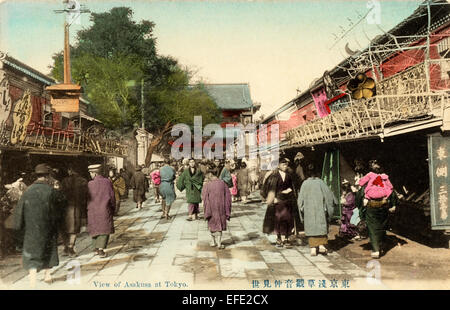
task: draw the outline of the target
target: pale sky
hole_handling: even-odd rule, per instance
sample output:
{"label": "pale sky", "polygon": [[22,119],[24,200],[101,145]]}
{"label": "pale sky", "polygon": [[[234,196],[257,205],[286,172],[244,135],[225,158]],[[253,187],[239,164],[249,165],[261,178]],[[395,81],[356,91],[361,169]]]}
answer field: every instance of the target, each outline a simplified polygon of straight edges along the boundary
{"label": "pale sky", "polygon": [[[367,0],[342,0],[326,1],[318,0],[276,1],[135,1],[79,0],[93,12],[104,12],[118,5],[133,8],[135,21],[150,20],[156,24],[154,31],[157,41],[157,47],[160,54],[174,56],[180,63],[197,71],[197,78],[209,83],[249,83],[253,101],[262,103],[262,114],[268,115],[297,95],[297,89],[304,90],[326,70],[330,70],[346,56],[344,47],[347,42],[352,50],[367,48],[368,40],[395,26],[416,9],[423,0],[379,1],[381,23],[377,25],[370,23],[367,18],[362,18],[369,10]],[[0,50],[46,74],[52,61],[51,56],[63,48],[63,14],[55,14],[53,10],[63,9],[62,0],[0,0]],[[89,13],[81,17],[81,25],[71,25],[71,44],[75,43],[76,30],[89,27]],[[352,28],[359,21],[358,25],[332,48],[336,37]]]}

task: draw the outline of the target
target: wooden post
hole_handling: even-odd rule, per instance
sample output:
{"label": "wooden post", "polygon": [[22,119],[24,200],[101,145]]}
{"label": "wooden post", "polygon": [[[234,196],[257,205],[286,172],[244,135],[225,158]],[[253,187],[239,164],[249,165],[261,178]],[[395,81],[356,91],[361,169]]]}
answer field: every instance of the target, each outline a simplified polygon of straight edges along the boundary
{"label": "wooden post", "polygon": [[69,35],[69,26],[67,22],[65,22],[64,25],[64,84],[70,84],[71,82],[70,58],[70,54]]}

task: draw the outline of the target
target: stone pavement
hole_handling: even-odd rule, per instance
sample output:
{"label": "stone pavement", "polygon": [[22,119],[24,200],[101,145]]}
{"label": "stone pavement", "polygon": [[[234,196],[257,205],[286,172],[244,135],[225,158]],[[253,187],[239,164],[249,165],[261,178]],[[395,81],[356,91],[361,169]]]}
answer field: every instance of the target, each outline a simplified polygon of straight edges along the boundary
{"label": "stone pavement", "polygon": [[[39,281],[37,289],[285,289],[335,289],[386,288],[381,285],[370,284],[366,279],[367,272],[335,252],[322,256],[310,257],[308,246],[299,245],[290,249],[276,248],[274,236],[266,236],[261,231],[266,205],[257,202],[251,203],[233,203],[232,214],[228,229],[223,235],[223,242],[226,248],[222,250],[210,247],[210,234],[203,219],[196,221],[187,221],[187,204],[184,199],[184,194],[177,193],[178,198],[171,208],[171,220],[161,219],[160,204],[154,204],[152,199],[146,200],[143,210],[138,211],[130,199],[122,203],[120,214],[115,220],[116,232],[111,237],[107,251],[108,257],[102,259],[92,253],[91,239],[86,232],[79,235],[76,245],[77,257],[72,259],[60,256],[60,264],[52,270],[54,282],[50,285]],[[27,274],[21,267],[21,257],[17,255],[1,261],[0,274],[1,279],[0,288],[13,289],[29,289]],[[38,279],[43,277],[42,271]]]}

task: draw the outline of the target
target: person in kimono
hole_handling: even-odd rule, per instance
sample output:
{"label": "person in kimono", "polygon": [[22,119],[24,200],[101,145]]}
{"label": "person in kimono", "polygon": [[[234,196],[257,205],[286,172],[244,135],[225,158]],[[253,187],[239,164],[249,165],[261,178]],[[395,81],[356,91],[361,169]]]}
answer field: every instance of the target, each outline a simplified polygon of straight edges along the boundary
{"label": "person in kimono", "polygon": [[227,223],[230,219],[231,213],[231,195],[227,184],[214,175],[214,167],[211,166],[207,175],[208,182],[203,186],[202,195],[204,210],[204,218],[208,223],[208,227],[211,234],[212,241],[210,245],[219,249],[223,249],[225,248],[222,242],[222,231],[226,231],[227,227]]}
{"label": "person in kimono", "polygon": [[67,177],[62,180],[62,190],[67,200],[67,206],[64,211],[64,216],[60,233],[63,239],[64,247],[63,255],[73,257],[77,256],[74,248],[77,235],[81,230],[81,225],[82,211],[86,209],[87,205],[87,180],[82,177],[71,167],[69,167]]}
{"label": "person in kimono", "polygon": [[317,256],[317,250],[322,254],[327,254],[327,250],[325,246],[328,242],[328,225],[330,217],[333,213],[333,208],[334,204],[337,204],[337,200],[332,192],[322,179],[318,178],[319,174],[312,163],[307,166],[307,172],[310,177],[303,182],[297,200],[299,210],[304,213],[304,224],[305,234],[308,238],[308,242],[310,247],[312,256]]}
{"label": "person in kimono", "polygon": [[189,221],[197,220],[199,212],[199,204],[202,200],[201,199],[202,186],[203,187],[204,176],[200,169],[196,165],[195,159],[189,159],[188,164],[188,168],[183,171],[177,180],[176,186],[181,193],[186,188],[186,195],[188,206],[188,211],[189,217],[186,219]]}
{"label": "person in kimono", "polygon": [[207,174],[208,170],[208,160],[204,158],[205,159],[202,159],[199,165],[199,168],[201,172],[202,172],[204,176]]}
{"label": "person in kimono", "polygon": [[120,176],[124,179],[125,183],[125,191],[121,198],[122,199],[124,200],[128,198],[130,185],[130,178],[128,172],[123,168],[121,168],[120,171]]}
{"label": "person in kimono", "polygon": [[240,168],[237,173],[238,190],[238,194],[241,199],[245,203],[249,194],[249,172],[247,166],[245,162],[242,162]]}
{"label": "person in kimono", "polygon": [[87,230],[93,241],[94,253],[95,254],[102,258],[106,257],[107,255],[105,251],[109,240],[109,235],[114,233],[114,222],[113,217],[116,205],[115,202],[115,195],[111,181],[101,175],[101,164],[88,165],[88,169],[92,180],[88,182],[88,191],[89,195],[88,206],[88,221]]}
{"label": "person in kimono", "polygon": [[356,196],[356,204],[360,212],[360,217],[366,224],[369,237],[372,248],[371,257],[377,259],[381,257],[383,253],[383,244],[386,234],[389,211],[393,212],[398,202],[398,198],[389,179],[388,175],[384,174],[381,166],[378,161],[374,160],[369,162],[370,172],[359,180],[360,189]]}
{"label": "person in kimono", "polygon": [[50,170],[48,166],[44,164],[40,164],[35,167],[35,172],[37,179],[23,194],[18,203],[14,211],[14,226],[15,230],[23,232],[22,258],[23,266],[29,273],[29,278],[31,287],[35,287],[37,277],[37,273],[41,270],[45,270],[44,281],[50,284],[52,282],[51,271],[52,267],[59,265],[58,250],[58,230],[66,200],[62,192],[56,190],[49,183]]}
{"label": "person in kimono", "polygon": [[341,223],[339,233],[340,236],[351,239],[358,234],[356,226],[351,223],[351,219],[355,208],[355,193],[352,192],[351,185],[348,180],[344,179],[342,183],[342,191],[343,193],[341,199],[342,210]]}
{"label": "person in kimono", "polygon": [[23,181],[25,176],[21,174],[21,177],[11,184],[6,184],[5,187],[7,190],[0,200],[0,257],[9,252],[13,253],[19,250],[18,246],[21,242],[22,236],[18,233],[14,231],[14,211],[20,199],[27,188],[27,185]]}
{"label": "person in kimono", "polygon": [[[225,182],[230,189],[233,185],[230,170],[231,172],[231,166],[234,162],[231,160],[227,160],[226,159],[225,164],[220,173],[219,179]],[[239,183],[239,180],[238,181]]]}
{"label": "person in kimono", "polygon": [[220,175],[223,169],[223,167],[222,163],[220,159],[214,159],[213,163],[214,163],[213,169],[212,171],[214,175],[220,178]]}
{"label": "person in kimono", "polygon": [[289,236],[291,235],[294,227],[294,213],[295,201],[294,188],[291,176],[287,172],[288,166],[290,162],[289,158],[284,158],[279,161],[278,168],[270,174],[265,182],[264,189],[267,194],[266,198],[267,208],[263,224],[263,232],[267,234],[275,233],[277,235],[276,246],[288,248],[292,246]]}
{"label": "person in kimono", "polygon": [[113,188],[115,196],[116,207],[115,209],[114,216],[117,216],[119,212],[121,203],[121,197],[123,197],[125,193],[126,189],[126,184],[124,178],[119,174],[117,172],[116,168],[113,168],[109,170],[109,178],[113,186]]}
{"label": "person in kimono", "polygon": [[153,170],[150,174],[151,179],[154,187],[155,203],[159,203],[160,201],[160,195],[159,188],[161,181],[160,176],[159,165],[158,163],[158,167]]}
{"label": "person in kimono", "polygon": [[238,185],[236,173],[236,170],[232,170],[231,173],[232,180],[233,184],[233,187],[231,188],[229,188],[232,196],[232,202],[234,202],[238,200]]}
{"label": "person in kimono", "polygon": [[300,189],[303,182],[306,178],[304,171],[304,157],[303,153],[299,152],[298,152],[295,157],[294,159],[295,171],[294,185],[296,188],[297,193]]}
{"label": "person in kimono", "polygon": [[139,166],[136,166],[136,171],[134,175],[132,177],[130,181],[130,185],[133,190],[133,199],[135,203],[136,201],[136,208],[141,211],[143,202],[147,199],[145,194],[148,189],[149,186],[148,181],[145,175],[142,171],[142,166],[137,165]]}
{"label": "person in kimono", "polygon": [[162,199],[162,210],[163,214],[162,214],[161,218],[170,219],[169,213],[172,203],[176,200],[176,195],[174,186],[174,182],[176,178],[176,172],[174,168],[169,165],[170,161],[169,159],[165,159],[164,164],[160,169],[160,177],[161,181],[160,186],[160,192]]}

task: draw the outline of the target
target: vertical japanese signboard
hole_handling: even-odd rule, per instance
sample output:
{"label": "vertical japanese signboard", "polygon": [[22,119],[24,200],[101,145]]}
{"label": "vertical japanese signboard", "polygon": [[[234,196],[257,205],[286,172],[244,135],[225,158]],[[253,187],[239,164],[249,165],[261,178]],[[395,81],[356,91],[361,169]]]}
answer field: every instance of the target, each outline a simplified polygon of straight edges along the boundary
{"label": "vertical japanese signboard", "polygon": [[430,183],[431,222],[432,229],[436,230],[443,229],[450,229],[449,203],[450,177],[449,171],[450,161],[450,138],[437,133],[428,136],[429,165]]}
{"label": "vertical japanese signboard", "polygon": [[321,88],[312,92],[311,92],[316,108],[319,117],[322,118],[328,115],[329,113],[324,103],[328,100],[327,95],[324,88]]}

